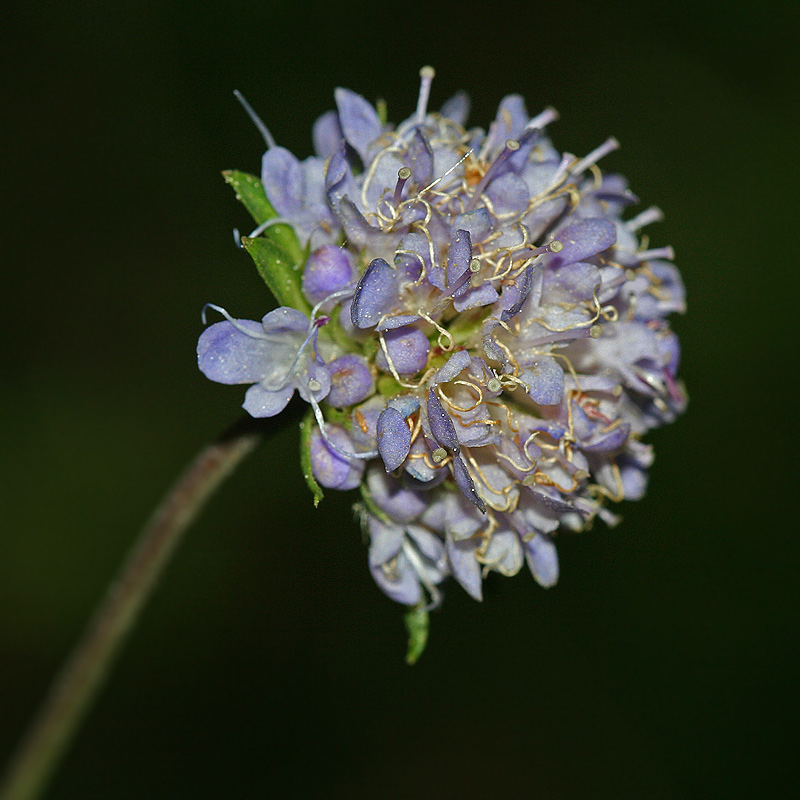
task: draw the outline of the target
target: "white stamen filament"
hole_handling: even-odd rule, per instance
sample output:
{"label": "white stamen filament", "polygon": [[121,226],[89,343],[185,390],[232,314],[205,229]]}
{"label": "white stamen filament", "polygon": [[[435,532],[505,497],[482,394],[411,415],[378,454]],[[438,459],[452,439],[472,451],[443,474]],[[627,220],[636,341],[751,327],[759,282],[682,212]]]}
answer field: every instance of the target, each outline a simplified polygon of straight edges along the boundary
{"label": "white stamen filament", "polygon": [[262,135],[269,150],[277,145],[270,132],[264,123],[239,90],[234,90],[234,94],[241,104],[250,118]]}
{"label": "white stamen filament", "polygon": [[606,141],[592,151],[586,156],[575,164],[570,171],[574,174],[579,174],[608,154],[619,148],[619,143],[617,139],[613,137],[609,137]]}

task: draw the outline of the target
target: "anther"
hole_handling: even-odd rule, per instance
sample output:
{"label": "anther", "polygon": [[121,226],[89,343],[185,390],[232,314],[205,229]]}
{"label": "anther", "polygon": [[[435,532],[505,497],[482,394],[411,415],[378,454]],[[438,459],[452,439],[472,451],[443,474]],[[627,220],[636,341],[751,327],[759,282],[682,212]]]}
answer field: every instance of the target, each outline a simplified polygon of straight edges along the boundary
{"label": "anther", "polygon": [[578,469],[573,473],[573,477],[576,482],[581,482],[589,477],[589,473],[582,469]]}
{"label": "anther", "polygon": [[593,324],[589,330],[589,336],[594,339],[598,339],[602,332],[602,325],[598,324]]}
{"label": "anther", "polygon": [[537,481],[535,474],[528,474],[522,481],[522,485],[527,486],[536,485]]}
{"label": "anther", "polygon": [[432,456],[432,460],[436,463],[440,463],[445,459],[447,455],[447,451],[443,447],[439,447],[433,451]]}
{"label": "anther", "polygon": [[395,189],[393,199],[393,204],[396,208],[399,204],[401,200],[402,192],[406,182],[410,179],[412,172],[410,168],[406,167],[403,167],[398,170],[398,178]]}
{"label": "anther", "polygon": [[546,246],[548,250],[553,253],[557,253],[561,251],[564,247],[563,243],[559,240],[555,239]]}
{"label": "anther", "polygon": [[492,393],[501,391],[502,385],[499,379],[493,376],[487,383],[487,389]]}
{"label": "anther", "polygon": [[317,392],[322,388],[322,384],[317,380],[312,378],[308,382],[308,389],[312,392]]}
{"label": "anther", "polygon": [[481,268],[481,264],[479,258],[473,258],[470,262],[469,268],[472,273],[478,273]]}

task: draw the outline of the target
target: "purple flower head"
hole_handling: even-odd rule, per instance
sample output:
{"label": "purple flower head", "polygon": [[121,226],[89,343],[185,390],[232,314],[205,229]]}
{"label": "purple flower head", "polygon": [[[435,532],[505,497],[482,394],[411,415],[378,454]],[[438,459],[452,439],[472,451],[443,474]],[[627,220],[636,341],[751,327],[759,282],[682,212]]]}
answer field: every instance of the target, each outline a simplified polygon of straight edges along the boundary
{"label": "purple flower head", "polygon": [[545,131],[559,116],[549,107],[531,117],[518,94],[505,97],[488,129],[465,128],[470,103],[462,92],[435,111],[428,109],[434,70],[423,68],[417,107],[396,126],[365,98],[342,87],[335,92],[335,107],[313,125],[315,155],[302,163],[263,132],[268,148],[262,164],[262,185],[278,219],[292,226],[303,257],[295,264],[282,248],[277,225],[262,222],[255,261],[284,306],[258,322],[228,318],[203,332],[198,347],[199,366],[207,376],[222,383],[251,383],[244,406],[257,417],[279,413],[295,390],[311,405],[306,449],[314,488],[361,489],[360,517],[369,540],[369,567],[378,586],[392,599],[420,610],[436,604],[448,574],[478,601],[489,572],[512,576],[525,567],[542,587],[554,586],[559,576],[556,536],[589,528],[597,518],[615,524],[609,503],[643,496],[653,452],[641,439],[650,429],[674,420],[687,403],[677,372],[680,352],[667,317],[685,309],[685,293],[670,247],[650,247],[640,230],[662,218],[656,207],[629,214],[637,199],[621,176],[602,172],[598,163],[620,146],[610,138],[583,158],[557,151]]}

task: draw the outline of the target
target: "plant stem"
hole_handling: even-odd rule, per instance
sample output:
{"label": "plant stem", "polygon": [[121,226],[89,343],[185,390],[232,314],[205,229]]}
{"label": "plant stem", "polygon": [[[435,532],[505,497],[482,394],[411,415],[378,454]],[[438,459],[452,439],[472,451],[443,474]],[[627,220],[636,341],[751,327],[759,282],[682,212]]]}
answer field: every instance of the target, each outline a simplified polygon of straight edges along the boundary
{"label": "plant stem", "polygon": [[163,500],[143,529],[118,576],[101,602],[82,637],[62,668],[11,761],[0,791],[1,800],[33,800],[41,795],[77,729],[98,693],[113,663],[183,534],[221,483],[244,458],[256,448],[274,422],[246,417],[237,422],[201,451]]}

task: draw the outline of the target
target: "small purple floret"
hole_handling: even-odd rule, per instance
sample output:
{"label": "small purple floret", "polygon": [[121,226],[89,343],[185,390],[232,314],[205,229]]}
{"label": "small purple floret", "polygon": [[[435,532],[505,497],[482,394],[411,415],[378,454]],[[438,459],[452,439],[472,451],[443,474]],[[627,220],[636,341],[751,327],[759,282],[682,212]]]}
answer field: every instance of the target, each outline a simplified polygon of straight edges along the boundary
{"label": "small purple floret", "polygon": [[355,284],[356,273],[352,255],[346,249],[333,245],[324,245],[310,254],[303,273],[302,284],[304,293],[312,305],[320,302],[333,293],[340,291]]}
{"label": "small purple floret", "polygon": [[[404,376],[413,375],[425,368],[427,363],[430,345],[427,338],[421,330],[415,327],[402,327],[385,332],[384,336],[387,350],[393,366],[399,375]],[[376,356],[376,366],[385,371],[391,371],[387,358],[382,349],[378,349]]]}
{"label": "small purple floret", "polygon": [[333,407],[344,407],[359,403],[371,395],[375,389],[372,374],[365,358],[354,354],[347,354],[331,361],[327,365],[331,378],[331,388],[327,400]]}
{"label": "small purple floret", "polygon": [[[314,428],[311,437],[310,451],[313,474],[317,481],[326,488],[344,490],[356,488],[360,484],[365,468],[365,461],[353,458],[348,458],[330,447],[323,437],[319,428]],[[353,452],[353,443],[344,428],[328,424],[326,428],[327,435],[337,448],[345,452]]]}

